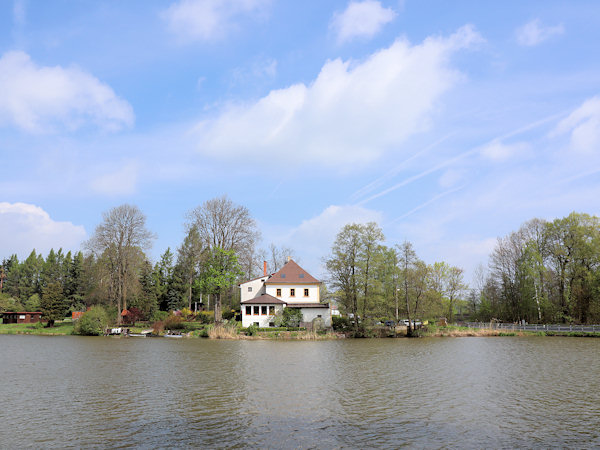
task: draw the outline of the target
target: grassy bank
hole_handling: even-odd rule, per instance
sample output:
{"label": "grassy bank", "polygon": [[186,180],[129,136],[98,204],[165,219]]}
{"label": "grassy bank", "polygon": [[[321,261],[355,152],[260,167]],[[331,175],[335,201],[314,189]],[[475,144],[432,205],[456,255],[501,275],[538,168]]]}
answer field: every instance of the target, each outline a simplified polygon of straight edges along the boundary
{"label": "grassy bank", "polygon": [[451,326],[440,327],[433,325],[418,330],[418,335],[422,337],[467,337],[471,336],[475,337],[496,336],[551,336],[574,337],[591,337],[600,338],[600,333],[572,332],[540,331],[515,331],[481,328],[474,328]]}
{"label": "grassy bank", "polygon": [[28,324],[0,324],[0,335],[55,335],[71,335],[73,332],[73,323],[70,321],[65,321],[63,322],[56,322],[54,327],[46,328],[44,323]]}

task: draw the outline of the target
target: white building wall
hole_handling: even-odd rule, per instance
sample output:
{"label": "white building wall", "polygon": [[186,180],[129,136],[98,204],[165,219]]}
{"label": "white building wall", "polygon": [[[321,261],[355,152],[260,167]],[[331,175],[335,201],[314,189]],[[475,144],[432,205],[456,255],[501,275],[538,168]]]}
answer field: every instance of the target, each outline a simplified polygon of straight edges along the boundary
{"label": "white building wall", "polygon": [[[258,321],[259,327],[264,328],[269,327],[269,323],[274,321],[274,315],[264,315],[260,314],[261,310],[261,306],[267,306],[267,313],[270,306],[275,306],[275,314],[282,310],[284,305],[246,305],[242,304],[241,306],[242,312],[242,326],[247,327],[252,325]],[[252,309],[252,314],[247,316],[246,311],[246,306],[250,306]],[[259,315],[254,315],[254,308],[258,306]]]}
{"label": "white building wall", "polygon": [[248,281],[240,284],[241,303],[242,302],[249,300],[264,294],[266,292],[264,283],[267,279],[267,277],[263,277],[258,279]]}
{"label": "white building wall", "polygon": [[[320,303],[320,291],[318,283],[310,285],[306,284],[283,284],[279,285],[275,284],[268,284],[266,287],[266,293],[283,301],[289,304],[298,303]],[[304,289],[309,289],[309,293],[308,297],[304,297]],[[294,298],[290,294],[292,289],[296,290]],[[277,296],[277,289],[281,289],[281,296]]]}
{"label": "white building wall", "polygon": [[330,327],[332,323],[331,318],[331,313],[329,308],[301,308],[303,316],[303,322],[311,322],[320,315],[323,320],[326,327]]}

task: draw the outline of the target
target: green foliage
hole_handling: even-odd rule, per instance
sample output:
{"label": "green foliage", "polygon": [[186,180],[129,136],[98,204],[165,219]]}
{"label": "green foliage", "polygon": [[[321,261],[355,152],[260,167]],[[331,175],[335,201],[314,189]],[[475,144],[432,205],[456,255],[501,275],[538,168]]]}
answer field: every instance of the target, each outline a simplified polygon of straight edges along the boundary
{"label": "green foliage", "polygon": [[186,323],[182,317],[173,315],[170,315],[165,319],[164,323],[164,327],[165,329],[174,330],[181,330],[186,329]]}
{"label": "green foliage", "polygon": [[169,313],[166,311],[155,310],[150,317],[149,321],[154,322],[164,321],[169,317]]}
{"label": "green foliage", "polygon": [[0,312],[15,312],[23,310],[23,308],[19,301],[7,294],[0,293]]}
{"label": "green foliage", "polygon": [[234,310],[224,310],[222,314],[223,319],[228,320],[232,319],[235,317],[236,313],[236,311]]}
{"label": "green foliage", "polygon": [[76,334],[90,336],[95,336],[102,335],[108,324],[109,320],[106,310],[100,306],[93,306],[81,316],[75,325],[74,332]]}
{"label": "green foliage", "polygon": [[352,327],[352,325],[347,317],[336,316],[332,316],[332,326],[335,331],[347,332],[348,330],[349,332]]}
{"label": "green foliage", "polygon": [[245,333],[249,336],[255,336],[259,329],[256,325],[249,325],[251,326],[247,327]]}
{"label": "green foliage", "polygon": [[40,298],[38,294],[37,293],[32,295],[31,295],[24,305],[24,309],[27,311],[32,312],[38,311],[40,307]]}
{"label": "green foliage", "polygon": [[285,307],[287,308],[283,308],[282,315],[282,319],[281,326],[288,327],[298,327],[303,318],[301,310],[296,308]]}
{"label": "green foliage", "polygon": [[40,308],[42,315],[48,322],[48,327],[52,327],[56,320],[63,318],[68,308],[64,297],[61,284],[57,282],[51,282],[45,287],[44,287],[40,304]]}
{"label": "green foliage", "polygon": [[197,318],[201,323],[206,324],[210,324],[214,323],[214,311],[201,311],[197,316]]}

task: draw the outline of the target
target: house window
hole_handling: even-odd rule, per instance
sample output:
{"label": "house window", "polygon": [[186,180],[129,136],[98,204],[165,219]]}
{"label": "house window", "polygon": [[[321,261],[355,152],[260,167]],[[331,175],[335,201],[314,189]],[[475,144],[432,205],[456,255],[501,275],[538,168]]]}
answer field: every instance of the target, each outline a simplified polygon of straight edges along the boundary
{"label": "house window", "polygon": [[269,327],[275,327],[275,323],[273,322],[269,322]]}
{"label": "house window", "polygon": [[271,305],[270,307],[269,305],[269,315],[275,315],[275,307]]}
{"label": "house window", "polygon": [[261,306],[261,315],[266,315],[267,313],[267,306]]}
{"label": "house window", "polygon": [[259,327],[260,326],[259,322],[253,322],[253,324],[254,326]]}
{"label": "house window", "polygon": [[295,290],[296,289],[292,288],[290,290],[290,295],[291,297],[295,297]]}
{"label": "house window", "polygon": [[258,306],[254,306],[254,315],[259,315],[259,313],[260,307]]}
{"label": "house window", "polygon": [[250,285],[247,290],[248,292],[252,292],[252,288]]}
{"label": "house window", "polygon": [[317,315],[318,318],[322,318],[322,315],[318,314],[320,315]]}
{"label": "house window", "polygon": [[252,313],[252,307],[250,306],[246,306],[246,315],[251,315]]}
{"label": "house window", "polygon": [[276,296],[280,297],[281,295],[281,288],[277,288],[276,291]]}
{"label": "house window", "polygon": [[310,289],[306,288],[304,290],[304,296],[307,297],[309,296],[309,290]]}

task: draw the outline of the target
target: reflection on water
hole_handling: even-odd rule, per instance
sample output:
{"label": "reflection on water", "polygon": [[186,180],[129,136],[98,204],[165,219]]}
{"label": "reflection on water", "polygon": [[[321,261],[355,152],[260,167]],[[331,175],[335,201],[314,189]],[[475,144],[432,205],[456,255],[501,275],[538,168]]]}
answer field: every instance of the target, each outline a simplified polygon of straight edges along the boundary
{"label": "reflection on water", "polygon": [[34,447],[119,447],[163,448],[167,447],[346,448],[372,447],[395,448],[402,446],[435,448],[530,447],[600,447],[600,340],[581,338],[488,338],[356,340],[317,342],[231,341],[14,336],[0,336],[1,448]]}

